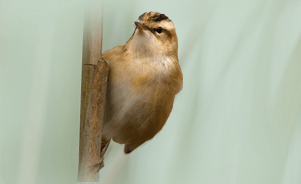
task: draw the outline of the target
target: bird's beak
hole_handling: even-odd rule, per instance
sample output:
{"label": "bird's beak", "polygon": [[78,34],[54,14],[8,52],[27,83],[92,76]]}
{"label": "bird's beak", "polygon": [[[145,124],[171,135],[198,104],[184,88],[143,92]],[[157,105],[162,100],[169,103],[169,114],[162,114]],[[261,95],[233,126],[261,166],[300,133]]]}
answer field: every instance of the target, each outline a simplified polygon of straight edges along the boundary
{"label": "bird's beak", "polygon": [[141,30],[145,29],[145,30],[149,29],[142,23],[137,21],[135,22],[134,22],[137,28]]}

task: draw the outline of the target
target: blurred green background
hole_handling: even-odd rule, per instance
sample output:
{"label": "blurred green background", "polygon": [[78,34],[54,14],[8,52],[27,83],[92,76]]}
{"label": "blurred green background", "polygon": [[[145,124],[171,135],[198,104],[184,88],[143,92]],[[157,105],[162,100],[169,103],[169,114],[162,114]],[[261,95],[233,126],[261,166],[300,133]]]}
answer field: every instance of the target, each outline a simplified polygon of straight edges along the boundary
{"label": "blurred green background", "polygon": [[[175,24],[179,42],[179,58],[184,77],[184,86],[182,91],[177,95],[174,108],[166,125],[156,137],[139,148],[129,155],[124,155],[122,145],[112,143],[106,155],[105,166],[100,172],[100,184],[107,184],[260,184],[301,184],[301,178],[301,18],[301,0],[192,0],[188,1],[156,0],[148,1],[134,0],[126,1],[108,0],[104,2],[103,21],[103,50],[107,50],[126,42],[133,33],[135,20],[144,12],[155,11],[166,14]],[[50,1],[38,0],[0,0],[0,184],[76,184],[78,157],[81,66],[84,0],[54,0]]]}

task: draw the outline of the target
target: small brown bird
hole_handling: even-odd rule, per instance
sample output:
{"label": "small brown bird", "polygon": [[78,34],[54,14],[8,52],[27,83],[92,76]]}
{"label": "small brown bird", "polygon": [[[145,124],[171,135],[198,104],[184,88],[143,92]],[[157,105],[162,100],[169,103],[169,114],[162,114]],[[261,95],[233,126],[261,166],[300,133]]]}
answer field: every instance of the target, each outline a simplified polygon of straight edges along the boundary
{"label": "small brown bird", "polygon": [[178,60],[178,44],[176,32],[173,22],[165,15],[157,12],[149,12],[143,13],[135,23],[136,27],[133,34],[126,44],[118,46],[110,50],[103,53],[103,57],[109,65],[110,70],[108,82],[104,123],[103,130],[103,147],[107,147],[111,138],[116,142],[121,144],[125,144],[124,151],[127,155],[145,142],[153,138],[163,127],[169,116],[173,106],[175,96],[182,88],[183,78],[180,66]]}

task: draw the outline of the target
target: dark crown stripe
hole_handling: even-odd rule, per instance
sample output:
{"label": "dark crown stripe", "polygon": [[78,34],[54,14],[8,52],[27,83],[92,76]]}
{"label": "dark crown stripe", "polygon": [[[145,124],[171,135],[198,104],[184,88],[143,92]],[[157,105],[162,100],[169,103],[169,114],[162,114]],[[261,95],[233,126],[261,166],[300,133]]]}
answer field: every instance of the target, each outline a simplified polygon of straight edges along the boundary
{"label": "dark crown stripe", "polygon": [[164,14],[156,14],[151,17],[149,19],[152,21],[158,22],[164,20],[168,19],[168,17]]}
{"label": "dark crown stripe", "polygon": [[165,14],[161,14],[156,12],[153,16],[151,16],[152,12],[147,12],[143,13],[143,14],[139,16],[138,20],[142,21],[145,20],[149,21],[158,22],[164,20],[169,20],[169,19]]}
{"label": "dark crown stripe", "polygon": [[140,15],[138,19],[142,21],[144,17],[146,14],[146,12],[144,13],[141,15]]}

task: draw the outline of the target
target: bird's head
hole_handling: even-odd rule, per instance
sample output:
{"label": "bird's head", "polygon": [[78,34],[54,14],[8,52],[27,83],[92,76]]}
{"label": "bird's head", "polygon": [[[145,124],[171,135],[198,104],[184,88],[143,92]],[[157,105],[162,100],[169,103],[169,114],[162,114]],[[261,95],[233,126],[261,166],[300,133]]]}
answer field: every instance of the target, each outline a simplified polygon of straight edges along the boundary
{"label": "bird's head", "polygon": [[161,56],[159,55],[170,56],[176,56],[177,58],[178,45],[176,31],[173,23],[166,15],[156,12],[148,12],[141,14],[136,22],[135,21],[136,28],[131,38],[128,42],[133,47],[135,51],[144,56],[150,56],[154,55]]}

